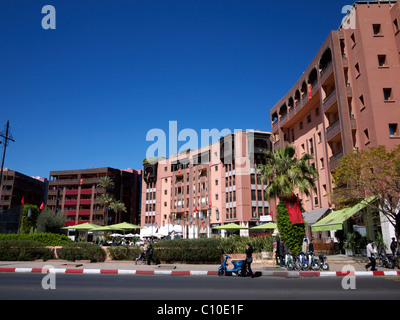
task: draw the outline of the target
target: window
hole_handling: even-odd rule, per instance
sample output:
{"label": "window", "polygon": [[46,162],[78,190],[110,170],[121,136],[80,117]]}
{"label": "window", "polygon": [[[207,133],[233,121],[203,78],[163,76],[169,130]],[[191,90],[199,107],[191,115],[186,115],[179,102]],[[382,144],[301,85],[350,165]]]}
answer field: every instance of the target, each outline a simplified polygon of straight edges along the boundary
{"label": "window", "polygon": [[321,132],[318,132],[317,138],[318,136],[317,140],[318,138],[317,142],[318,140],[318,143],[322,142],[322,136]]}
{"label": "window", "polygon": [[368,144],[370,142],[369,137],[369,133],[368,129],[365,129],[364,132],[364,138],[365,144]]}
{"label": "window", "polygon": [[319,108],[316,108],[315,111],[315,116],[318,117],[320,113],[319,110]]}
{"label": "window", "polygon": [[362,94],[359,98],[361,104],[360,105],[360,110],[363,110],[365,108],[365,104],[363,95]]}
{"label": "window", "polygon": [[399,135],[398,128],[398,124],[389,124],[389,127],[390,137],[398,137]]}
{"label": "window", "polygon": [[357,79],[360,75],[360,69],[359,64],[358,62],[355,66],[356,72],[356,77]]}
{"label": "window", "polygon": [[393,22],[395,32],[396,34],[399,30],[399,26],[398,21],[396,18]]}
{"label": "window", "polygon": [[375,36],[382,35],[381,30],[381,24],[373,24],[373,33]]}
{"label": "window", "polygon": [[356,41],[354,33],[350,36],[352,42],[352,46],[353,48],[356,44]]}
{"label": "window", "polygon": [[217,187],[218,183],[218,179],[215,179],[215,184]]}
{"label": "window", "polygon": [[387,101],[391,101],[393,100],[392,93],[392,89],[390,88],[384,88],[383,90],[384,96],[384,100]]}
{"label": "window", "polygon": [[307,123],[311,123],[311,115],[308,115],[307,118]]}
{"label": "window", "polygon": [[320,164],[321,168],[324,168],[324,158],[320,158]]}
{"label": "window", "polygon": [[380,67],[385,67],[386,65],[386,55],[378,55],[378,63]]}
{"label": "window", "polygon": [[215,166],[215,170],[217,173],[218,169],[218,165]]}
{"label": "window", "polygon": [[299,124],[300,130],[304,129],[303,128],[303,124],[302,120]]}

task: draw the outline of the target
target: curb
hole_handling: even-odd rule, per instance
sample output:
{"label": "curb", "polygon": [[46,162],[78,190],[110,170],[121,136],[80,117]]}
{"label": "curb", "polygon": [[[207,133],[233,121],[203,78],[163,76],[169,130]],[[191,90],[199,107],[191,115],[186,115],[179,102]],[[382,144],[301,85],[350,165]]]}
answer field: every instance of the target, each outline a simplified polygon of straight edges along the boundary
{"label": "curb", "polygon": [[[130,275],[160,275],[193,276],[218,276],[218,271],[184,271],[170,270],[172,271],[164,270],[135,270],[113,269],[73,269],[45,268],[0,268],[0,273],[44,273],[67,274],[107,274]],[[344,272],[337,271],[329,272],[330,271],[322,272],[311,272],[303,271],[305,272],[271,271],[255,271],[257,276],[267,276],[291,278],[343,277],[349,275],[360,276],[400,276],[400,271],[366,271]]]}
{"label": "curb", "polygon": [[0,273],[41,273],[76,274],[108,274],[131,275],[161,275],[200,276],[211,275],[215,276],[219,273],[216,271],[178,271],[174,270],[170,271],[158,270],[134,270],[112,269],[73,269],[45,268],[0,268]]}

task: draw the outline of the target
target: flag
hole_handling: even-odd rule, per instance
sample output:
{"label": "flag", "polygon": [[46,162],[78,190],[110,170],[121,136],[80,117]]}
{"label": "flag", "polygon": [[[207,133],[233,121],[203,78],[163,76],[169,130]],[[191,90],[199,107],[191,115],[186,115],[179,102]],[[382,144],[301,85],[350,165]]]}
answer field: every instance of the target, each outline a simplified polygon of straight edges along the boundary
{"label": "flag", "polygon": [[82,177],[80,180],[80,185],[82,185],[83,181]]}
{"label": "flag", "polygon": [[23,195],[21,202],[22,205],[24,205],[24,197]]}
{"label": "flag", "polygon": [[194,212],[197,212],[197,205],[194,209]]}
{"label": "flag", "polygon": [[179,168],[178,173],[179,175],[181,172],[181,168]]}
{"label": "flag", "polygon": [[150,173],[149,171],[147,175],[147,181],[149,179]]}
{"label": "flag", "polygon": [[104,216],[104,208],[103,206],[102,212],[103,218]]}
{"label": "flag", "polygon": [[40,210],[43,210],[44,206],[44,203],[42,201],[40,208]]}
{"label": "flag", "polygon": [[285,199],[285,203],[289,216],[290,220],[292,224],[302,224],[303,222],[303,218],[301,212],[299,203],[298,199],[295,195],[291,195],[293,196]]}
{"label": "flag", "polygon": [[310,84],[308,85],[309,95],[309,100],[311,100],[312,96],[312,85]]}

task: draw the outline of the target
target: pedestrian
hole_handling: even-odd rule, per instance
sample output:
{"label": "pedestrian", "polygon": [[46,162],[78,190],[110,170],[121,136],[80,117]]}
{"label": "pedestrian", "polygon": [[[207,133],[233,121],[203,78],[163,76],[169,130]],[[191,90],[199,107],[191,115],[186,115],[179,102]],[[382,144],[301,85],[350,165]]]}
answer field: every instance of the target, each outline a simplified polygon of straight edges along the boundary
{"label": "pedestrian", "polygon": [[274,247],[275,245],[275,261],[277,266],[279,262],[278,263],[278,259],[280,255],[279,256],[280,244],[280,240],[278,239],[277,238]]}
{"label": "pedestrian", "polygon": [[305,237],[303,243],[302,247],[302,251],[306,254],[308,251],[308,239],[306,238]]}
{"label": "pedestrian", "polygon": [[392,237],[392,241],[390,245],[390,248],[392,252],[393,256],[393,258],[395,257],[395,253],[397,248],[397,245],[395,237]]}
{"label": "pedestrian", "polygon": [[248,243],[246,247],[245,253],[246,255],[246,259],[244,263],[243,264],[245,268],[247,268],[248,271],[251,277],[254,278],[254,275],[251,268],[251,264],[253,261],[252,256],[253,250],[252,246]]}
{"label": "pedestrian", "polygon": [[310,250],[308,251],[314,253],[314,238],[311,238],[311,242],[310,242],[308,250]]}
{"label": "pedestrian", "polygon": [[283,267],[284,263],[284,258],[286,253],[284,240],[281,240],[281,242],[279,246],[279,253],[280,263],[280,267]]}
{"label": "pedestrian", "polygon": [[148,246],[146,251],[147,261],[147,265],[151,265],[150,260],[157,264],[157,262],[153,257],[154,250],[153,249],[151,241]]}
{"label": "pedestrian", "polygon": [[371,270],[372,271],[377,271],[376,267],[375,269],[376,264],[376,260],[374,256],[374,251],[373,240],[370,240],[366,248],[367,250],[367,257],[369,258],[370,262],[365,267],[367,271],[368,269],[368,268],[372,267]]}

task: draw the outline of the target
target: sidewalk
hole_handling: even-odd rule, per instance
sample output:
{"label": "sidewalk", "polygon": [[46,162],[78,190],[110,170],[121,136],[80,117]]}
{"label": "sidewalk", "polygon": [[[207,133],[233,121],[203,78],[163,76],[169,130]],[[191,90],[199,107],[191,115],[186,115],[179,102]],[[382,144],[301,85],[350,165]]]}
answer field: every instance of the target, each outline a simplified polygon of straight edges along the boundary
{"label": "sidewalk", "polygon": [[[157,275],[216,276],[219,265],[215,264],[211,265],[169,264],[153,265],[137,264],[131,261],[108,261],[100,263],[91,263],[88,261],[78,261],[74,262],[61,260],[50,260],[48,261],[34,261],[30,262],[10,261],[0,261],[0,272],[33,273],[46,273],[50,271],[57,273],[92,274],[145,275]],[[322,271],[318,272],[308,271],[289,271],[285,268],[276,267],[273,260],[263,260],[255,261],[252,265],[252,270],[257,276],[284,277],[331,277],[344,276],[348,274],[342,272],[345,266],[353,267],[356,276],[400,276],[400,270],[394,269],[378,268],[377,272],[365,271],[366,259],[361,257],[349,257],[342,255],[328,256],[327,261],[330,267],[330,271]]]}

